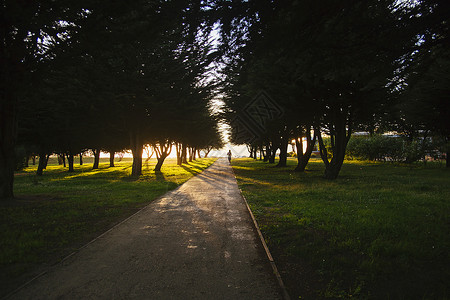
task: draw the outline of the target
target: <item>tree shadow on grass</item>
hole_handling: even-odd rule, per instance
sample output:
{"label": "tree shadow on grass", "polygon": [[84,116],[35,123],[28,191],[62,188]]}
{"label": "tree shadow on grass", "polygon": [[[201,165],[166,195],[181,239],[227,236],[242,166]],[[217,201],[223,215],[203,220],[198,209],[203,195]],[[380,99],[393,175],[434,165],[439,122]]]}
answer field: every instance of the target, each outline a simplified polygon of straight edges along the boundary
{"label": "tree shadow on grass", "polygon": [[184,165],[181,165],[182,168],[193,175],[195,175],[193,176],[200,174],[202,170],[194,166],[188,167]]}
{"label": "tree shadow on grass", "polygon": [[156,180],[159,181],[166,181],[166,179],[164,175],[161,171],[155,171]]}
{"label": "tree shadow on grass", "polygon": [[130,175],[128,176],[124,176],[120,178],[122,180],[120,181],[129,182],[135,182],[140,180],[141,178],[141,176]]}

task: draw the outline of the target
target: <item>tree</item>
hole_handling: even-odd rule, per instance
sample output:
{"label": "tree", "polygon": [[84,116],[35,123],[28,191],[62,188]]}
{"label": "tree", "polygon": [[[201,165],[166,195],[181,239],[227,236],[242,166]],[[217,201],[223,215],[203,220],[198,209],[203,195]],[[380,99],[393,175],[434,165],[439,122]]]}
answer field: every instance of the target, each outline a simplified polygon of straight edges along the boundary
{"label": "tree", "polygon": [[161,172],[161,168],[163,164],[165,159],[169,156],[172,150],[173,145],[171,141],[168,140],[161,142],[159,142],[153,145],[153,147],[155,150],[157,158],[157,163],[155,166],[154,171],[157,172]]}
{"label": "tree", "polygon": [[450,67],[450,53],[449,49],[450,39],[448,21],[450,17],[450,5],[447,1],[433,0],[424,0],[411,7],[408,15],[411,30],[410,37],[410,47],[406,48],[402,63],[402,68],[399,72],[400,82],[396,87],[395,91],[399,101],[396,113],[396,119],[390,122],[394,124],[393,128],[406,135],[410,142],[419,137],[423,143],[428,135],[432,135],[436,140],[441,139],[445,141],[440,150],[446,153],[446,166],[450,168],[450,114],[449,105],[450,101],[449,94],[450,79],[449,75]]}

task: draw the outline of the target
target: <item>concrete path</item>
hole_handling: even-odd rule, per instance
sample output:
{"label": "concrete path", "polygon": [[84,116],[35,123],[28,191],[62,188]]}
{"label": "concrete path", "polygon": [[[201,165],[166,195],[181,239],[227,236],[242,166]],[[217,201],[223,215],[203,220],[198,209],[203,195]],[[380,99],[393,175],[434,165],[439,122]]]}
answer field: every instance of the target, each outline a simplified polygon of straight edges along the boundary
{"label": "concrete path", "polygon": [[282,299],[279,288],[239,191],[231,168],[225,159],[219,159],[210,167],[175,190],[166,194],[127,220],[100,237],[69,258],[14,294],[10,299]]}

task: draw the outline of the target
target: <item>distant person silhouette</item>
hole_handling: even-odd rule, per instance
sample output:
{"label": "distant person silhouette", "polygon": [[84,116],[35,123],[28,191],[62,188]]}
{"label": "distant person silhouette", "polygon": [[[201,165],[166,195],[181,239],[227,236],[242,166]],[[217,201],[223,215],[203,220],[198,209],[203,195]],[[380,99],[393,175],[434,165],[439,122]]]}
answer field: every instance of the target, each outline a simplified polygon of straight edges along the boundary
{"label": "distant person silhouette", "polygon": [[231,164],[231,158],[232,154],[230,149],[227,154],[228,158],[228,160]]}

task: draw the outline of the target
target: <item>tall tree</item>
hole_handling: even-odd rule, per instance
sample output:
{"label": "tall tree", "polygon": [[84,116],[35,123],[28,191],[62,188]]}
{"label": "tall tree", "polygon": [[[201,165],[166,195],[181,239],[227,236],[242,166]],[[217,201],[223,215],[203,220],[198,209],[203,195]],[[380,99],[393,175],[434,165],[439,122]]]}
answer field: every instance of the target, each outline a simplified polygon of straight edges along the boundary
{"label": "tall tree", "polygon": [[436,139],[443,139],[446,143],[440,150],[446,152],[446,166],[450,167],[450,84],[449,74],[450,70],[450,36],[449,31],[450,5],[447,1],[433,0],[423,0],[414,4],[406,16],[410,26],[411,46],[405,49],[405,54],[402,60],[402,67],[398,72],[399,81],[394,90],[398,96],[399,101],[395,120],[391,120],[394,129],[408,136],[410,140],[419,137],[424,141],[427,133],[431,134]]}
{"label": "tall tree", "polygon": [[1,44],[0,63],[1,67],[0,84],[1,93],[0,106],[0,199],[9,199],[13,197],[14,164],[14,149],[17,137],[17,129],[18,101],[27,89],[28,84],[36,78],[34,72],[38,63],[47,58],[51,57],[51,50],[54,46],[64,42],[73,29],[72,25],[80,18],[81,10],[76,2],[67,0],[56,3],[51,1],[3,1],[0,7],[0,36]]}

